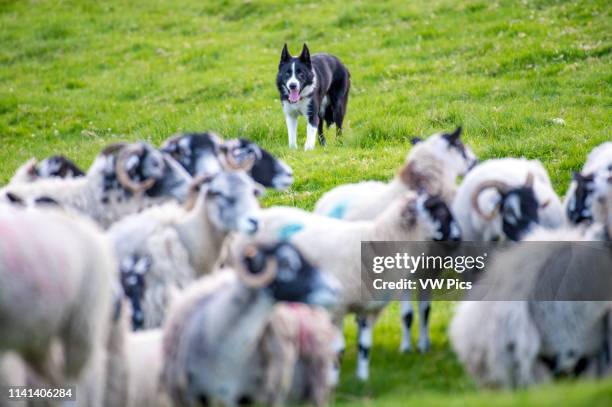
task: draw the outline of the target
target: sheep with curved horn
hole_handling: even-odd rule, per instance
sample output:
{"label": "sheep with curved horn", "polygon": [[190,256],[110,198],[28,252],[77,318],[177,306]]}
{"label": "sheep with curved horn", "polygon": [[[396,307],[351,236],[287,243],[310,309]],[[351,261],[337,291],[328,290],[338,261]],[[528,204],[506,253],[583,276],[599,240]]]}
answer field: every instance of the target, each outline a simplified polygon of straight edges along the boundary
{"label": "sheep with curved horn", "polygon": [[[276,302],[288,301],[328,306],[334,302],[335,288],[293,246],[287,243],[246,248],[239,262],[234,267],[201,279],[187,289],[182,297],[172,308],[164,328],[162,385],[176,405],[219,404],[232,406],[250,401],[279,405],[290,399],[305,401],[312,397],[309,387],[313,384],[305,373],[326,377],[327,371],[300,366],[300,359],[287,365],[275,365],[278,361],[266,359],[266,347],[271,344],[263,340],[269,320],[274,314]],[[278,374],[270,371],[277,368],[288,369]]]}
{"label": "sheep with curved horn", "polygon": [[464,240],[519,240],[536,224],[549,228],[559,227],[563,222],[563,213],[560,201],[553,189],[549,178],[540,161],[510,158],[489,160],[480,164],[467,174],[458,189],[453,205],[453,209],[461,228]]}
{"label": "sheep with curved horn", "polygon": [[49,178],[30,183],[10,185],[0,190],[0,200],[11,201],[17,198],[24,202],[31,202],[40,197],[46,197],[55,201],[64,208],[72,209],[93,219],[105,228],[126,215],[136,213],[148,207],[175,199],[181,201],[185,200],[191,178],[187,172],[171,157],[156,150],[146,143],[122,144],[110,145],[100,153],[84,177],[72,178]]}

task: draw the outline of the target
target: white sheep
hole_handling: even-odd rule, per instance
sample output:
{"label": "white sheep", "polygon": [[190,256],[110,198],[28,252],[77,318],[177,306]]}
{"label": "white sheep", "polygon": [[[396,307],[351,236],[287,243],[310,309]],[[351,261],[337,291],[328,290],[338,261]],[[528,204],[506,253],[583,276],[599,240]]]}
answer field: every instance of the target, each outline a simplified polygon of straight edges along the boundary
{"label": "white sheep", "polygon": [[251,179],[243,172],[222,171],[213,176],[199,178],[192,185],[189,201],[186,207],[173,203],[151,208],[138,214],[127,217],[110,228],[108,234],[114,244],[120,264],[123,285],[134,308],[134,328],[151,328],[160,327],[164,317],[170,294],[175,290],[181,290],[198,277],[210,273],[217,262],[226,237],[233,231],[252,233],[257,229],[259,205],[256,198],[257,188]]}
{"label": "white sheep", "polygon": [[[296,396],[296,401],[310,399],[316,402],[325,398],[318,393],[326,390],[329,372],[325,369],[333,363],[333,351],[319,349],[319,344],[325,346],[325,341],[315,340],[309,350],[298,343],[295,351],[286,352],[284,346],[294,335],[292,324],[286,326],[284,322],[271,327],[268,322],[273,315],[277,301],[289,301],[323,305],[332,305],[335,294],[334,290],[317,269],[313,268],[291,244],[283,243],[269,246],[248,247],[234,269],[223,271],[201,279],[186,290],[180,301],[174,304],[164,328],[162,386],[177,405],[216,404],[235,405],[248,400],[276,404],[284,403],[286,397]],[[313,352],[320,355],[327,363],[311,356]],[[283,319],[292,319],[290,311]],[[314,389],[310,387],[315,384],[320,388]],[[310,314],[304,321],[312,320]],[[264,335],[270,340],[263,340]]]}
{"label": "white sheep", "polygon": [[[594,235],[587,228],[563,228],[552,230],[540,227],[526,236],[524,242],[503,252],[496,254],[491,265],[487,267],[483,285],[489,292],[483,299],[500,298],[515,301],[494,301],[466,302],[459,305],[450,326],[451,343],[460,360],[481,385],[495,387],[523,387],[547,381],[557,375],[609,374],[611,368],[606,366],[605,355],[610,351],[609,344],[612,339],[612,331],[606,329],[612,315],[612,301],[542,301],[548,292],[562,293],[562,288],[575,285],[575,275],[568,273],[568,263],[575,273],[577,265],[589,260],[591,254],[584,250],[573,250],[576,243],[590,241]],[[545,242],[544,245],[532,242]]]}
{"label": "white sheep", "polygon": [[593,202],[593,198],[596,193],[597,185],[603,180],[612,175],[612,142],[605,142],[592,150],[589,154],[581,172],[575,174],[567,192],[563,203],[566,215],[569,222],[573,224],[584,222],[590,223],[593,219],[592,208]]}
{"label": "white sheep", "polygon": [[99,154],[86,175],[82,177],[64,179],[55,177],[41,180],[35,182],[10,185],[0,190],[0,200],[11,202],[16,198],[28,202],[40,196],[56,200],[61,206],[73,209],[92,218],[105,228],[125,215],[138,212],[146,208],[175,198],[179,200],[185,200],[191,178],[179,164],[169,156],[161,153],[145,143],[136,143],[128,145],[121,144],[109,147]]}
{"label": "white sheep", "polygon": [[[380,214],[392,201],[401,196],[408,190],[424,192],[432,196],[436,195],[442,197],[447,204],[451,204],[455,194],[457,178],[466,174],[477,162],[476,156],[468,146],[464,145],[461,139],[462,130],[460,126],[453,133],[441,133],[435,134],[422,141],[418,139],[413,140],[414,146],[407,155],[405,162],[394,179],[389,182],[367,181],[354,184],[341,185],[325,193],[317,203],[314,212],[319,214],[346,220],[371,220]],[[401,315],[402,337],[399,351],[408,352],[412,349],[411,338],[411,330],[413,318],[413,307],[411,293],[407,291],[401,303]],[[418,346],[421,351],[426,351],[430,345],[427,337],[430,307],[428,290],[422,290],[417,301],[419,314],[420,334]]]}
{"label": "white sheep", "polygon": [[[11,351],[18,353],[45,382],[58,383],[68,378],[76,378],[87,363],[94,348],[105,340],[105,326],[110,308],[111,280],[117,265],[110,246],[95,226],[85,219],[79,219],[56,210],[23,210],[4,205],[0,205],[0,320],[0,352]],[[61,353],[51,351],[56,346],[60,346]]]}
{"label": "white sheep", "polygon": [[551,228],[559,227],[563,222],[563,210],[559,199],[553,189],[547,172],[539,161],[513,158],[486,160],[466,175],[458,189],[452,208],[461,228],[463,239],[467,241],[518,240],[536,224]]}
{"label": "white sheep", "polygon": [[394,200],[409,190],[424,192],[432,196],[436,195],[442,197],[449,206],[455,193],[457,178],[466,174],[477,162],[476,157],[469,147],[463,144],[460,138],[461,130],[460,126],[452,134],[442,133],[435,134],[423,141],[418,141],[410,151],[406,158],[405,164],[401,167],[396,177],[390,182],[367,181],[354,184],[344,184],[325,193],[316,204],[314,212],[318,214],[346,220],[371,220],[377,216]]}
{"label": "white sheep", "polygon": [[[308,260],[343,283],[338,305],[334,311],[334,322],[342,333],[343,318],[348,312],[357,314],[359,325],[359,355],[357,373],[359,378],[365,380],[369,374],[369,353],[372,343],[372,332],[375,321],[387,302],[383,301],[377,303],[363,298],[361,288],[361,241],[403,241],[454,240],[459,239],[459,230],[446,204],[440,198],[418,195],[414,192],[406,192],[404,196],[394,201],[374,221],[345,221],[314,214],[294,208],[284,207],[274,207],[262,210],[261,217],[261,227],[253,237],[242,237],[236,241],[234,249],[238,254],[246,242],[268,243],[278,240],[287,240],[296,245]],[[426,317],[422,322],[420,340],[424,348],[429,342]],[[339,353],[344,349],[344,339],[340,337],[337,344]],[[424,310],[423,314],[428,316],[428,310]]]}

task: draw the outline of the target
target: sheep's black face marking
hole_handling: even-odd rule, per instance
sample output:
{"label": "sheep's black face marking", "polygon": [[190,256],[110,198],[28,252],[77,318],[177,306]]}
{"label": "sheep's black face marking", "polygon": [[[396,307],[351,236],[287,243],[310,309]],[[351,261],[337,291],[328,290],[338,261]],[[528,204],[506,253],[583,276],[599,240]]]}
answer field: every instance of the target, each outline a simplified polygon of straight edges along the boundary
{"label": "sheep's black face marking", "polygon": [[289,52],[285,43],[282,52],[277,75],[276,84],[280,94],[280,100],[292,103],[297,103],[304,96],[308,96],[301,94],[302,90],[314,84],[314,74],[312,67],[309,51],[305,43],[300,57],[292,57]]}
{"label": "sheep's black face marking", "polygon": [[59,177],[64,178],[85,176],[84,172],[71,160],[61,155],[55,155],[44,160],[39,163],[36,170],[38,176],[45,178],[50,177]]}
{"label": "sheep's black face marking", "polygon": [[148,256],[141,257],[134,255],[122,260],[120,266],[120,281],[125,295],[129,300],[132,306],[132,326],[134,330],[142,329],[144,323],[144,315],[141,302],[143,297],[146,286],[145,277],[152,264],[152,259]]}
{"label": "sheep's black face marking", "polygon": [[424,203],[424,207],[428,212],[433,221],[437,223],[438,227],[436,235],[433,239],[435,241],[459,241],[461,238],[460,228],[452,213],[444,201],[438,197],[429,197]]}
{"label": "sheep's black face marking", "polygon": [[218,159],[219,147],[218,136],[208,132],[204,133],[190,133],[170,139],[162,146],[161,151],[171,155],[175,160],[181,164],[190,175],[194,176],[198,175],[215,174],[221,170],[221,164]]}
{"label": "sheep's black face marking", "polygon": [[265,268],[270,266],[269,262],[273,262],[271,266],[276,267],[276,274],[273,280],[266,289],[275,300],[279,301],[300,302],[318,305],[328,306],[334,303],[337,294],[335,288],[322,276],[321,272],[310,264],[292,244],[282,243],[275,246],[266,248],[259,248],[256,255],[245,259],[247,270],[254,274],[264,272]]}
{"label": "sheep's black face marking", "polygon": [[593,174],[585,176],[577,172],[573,174],[576,182],[576,188],[573,195],[570,198],[567,209],[567,215],[571,222],[577,224],[585,221],[588,222],[592,221],[592,215],[591,208],[593,197],[593,193],[595,189],[595,182]]}
{"label": "sheep's black face marking", "polygon": [[239,161],[250,157],[254,157],[255,161],[249,173],[253,180],[265,187],[283,190],[287,188],[292,184],[293,180],[292,170],[289,166],[255,143],[244,138],[240,138],[237,145],[233,148],[231,152]]}
{"label": "sheep's black face marking", "polygon": [[535,224],[539,223],[539,217],[538,213],[539,205],[532,188],[526,187],[514,188],[501,196],[501,202],[502,230],[509,239],[515,241],[519,241],[530,229]]}
{"label": "sheep's black face marking", "polygon": [[9,201],[12,204],[20,206],[25,206],[25,202],[22,198],[15,194],[11,192],[6,192],[6,197]]}
{"label": "sheep's black face marking", "polygon": [[59,202],[52,198],[47,196],[43,196],[39,197],[34,200],[35,204],[51,205],[56,206],[60,206]]}

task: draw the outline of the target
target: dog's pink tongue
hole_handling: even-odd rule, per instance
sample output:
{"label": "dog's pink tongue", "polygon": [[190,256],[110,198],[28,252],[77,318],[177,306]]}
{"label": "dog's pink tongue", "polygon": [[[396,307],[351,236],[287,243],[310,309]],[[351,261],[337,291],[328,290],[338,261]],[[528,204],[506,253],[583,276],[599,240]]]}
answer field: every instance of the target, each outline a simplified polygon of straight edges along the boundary
{"label": "dog's pink tongue", "polygon": [[288,97],[289,101],[293,103],[298,102],[300,97],[299,94],[299,90],[295,89],[297,90],[290,90],[289,96]]}

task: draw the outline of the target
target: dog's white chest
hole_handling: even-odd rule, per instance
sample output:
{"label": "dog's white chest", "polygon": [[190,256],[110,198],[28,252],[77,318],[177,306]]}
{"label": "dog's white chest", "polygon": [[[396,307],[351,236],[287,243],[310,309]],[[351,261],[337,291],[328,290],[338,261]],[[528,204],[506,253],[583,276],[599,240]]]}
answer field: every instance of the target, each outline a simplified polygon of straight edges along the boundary
{"label": "dog's white chest", "polygon": [[294,117],[301,115],[307,116],[311,98],[310,97],[306,97],[295,103],[290,103],[287,101],[282,102],[284,114]]}

